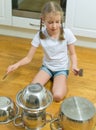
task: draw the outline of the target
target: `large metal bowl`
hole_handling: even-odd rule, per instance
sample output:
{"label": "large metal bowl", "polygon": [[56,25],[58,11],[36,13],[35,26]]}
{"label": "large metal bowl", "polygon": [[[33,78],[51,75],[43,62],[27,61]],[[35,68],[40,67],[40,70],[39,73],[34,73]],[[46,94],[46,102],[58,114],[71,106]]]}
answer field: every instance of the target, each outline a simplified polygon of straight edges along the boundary
{"label": "large metal bowl", "polygon": [[18,108],[15,104],[9,97],[1,96],[0,97],[0,124],[8,123],[13,120],[18,113]]}
{"label": "large metal bowl", "polygon": [[34,84],[31,84],[26,87],[22,90],[17,93],[16,100],[18,105],[24,109],[30,110],[33,111],[31,110],[35,111],[45,109],[53,100],[53,98],[51,92],[46,89],[44,88],[46,87],[44,87],[38,83]]}
{"label": "large metal bowl", "polygon": [[67,98],[62,102],[58,115],[57,113],[57,118],[53,119],[50,124],[50,126],[51,130],[57,130],[55,129],[60,130],[58,129],[64,130],[62,129],[67,130],[95,130],[94,127],[95,129],[96,121],[96,111],[95,107],[92,102],[91,102],[85,98],[84,97],[74,96],[72,97]]}

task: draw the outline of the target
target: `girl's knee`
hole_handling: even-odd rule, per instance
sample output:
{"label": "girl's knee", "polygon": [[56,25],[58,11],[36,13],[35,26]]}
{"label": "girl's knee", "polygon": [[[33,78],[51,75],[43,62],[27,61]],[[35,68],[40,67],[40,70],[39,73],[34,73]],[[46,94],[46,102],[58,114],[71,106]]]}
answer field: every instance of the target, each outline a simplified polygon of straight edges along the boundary
{"label": "girl's knee", "polygon": [[65,89],[61,91],[53,91],[53,97],[54,101],[60,102],[60,101],[64,100],[64,98],[66,95],[68,91],[69,90]]}
{"label": "girl's knee", "polygon": [[58,93],[54,93],[56,94],[53,94],[53,100],[57,102],[59,102],[63,100],[65,96],[66,95],[62,95]]}

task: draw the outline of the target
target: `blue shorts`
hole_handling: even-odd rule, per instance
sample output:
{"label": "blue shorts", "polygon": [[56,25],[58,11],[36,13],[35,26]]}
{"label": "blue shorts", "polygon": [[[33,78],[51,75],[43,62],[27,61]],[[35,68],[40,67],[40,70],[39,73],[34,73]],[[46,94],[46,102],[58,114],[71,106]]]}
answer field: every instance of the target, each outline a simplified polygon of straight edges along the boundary
{"label": "blue shorts", "polygon": [[43,70],[51,76],[49,77],[54,77],[60,75],[65,75],[67,78],[69,74],[69,70],[63,70],[57,71],[53,71],[47,68],[46,66],[42,65],[43,66],[39,69]]}

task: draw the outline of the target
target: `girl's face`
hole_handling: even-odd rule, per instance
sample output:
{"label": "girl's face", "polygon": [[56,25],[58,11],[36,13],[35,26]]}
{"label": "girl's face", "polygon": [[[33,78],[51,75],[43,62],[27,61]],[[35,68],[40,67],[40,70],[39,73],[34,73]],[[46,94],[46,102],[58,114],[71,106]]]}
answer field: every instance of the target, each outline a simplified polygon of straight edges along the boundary
{"label": "girl's face", "polygon": [[61,17],[60,13],[55,14],[57,13],[49,13],[45,16],[44,23],[47,29],[49,35],[51,36],[55,35],[59,35],[60,33],[61,21]]}

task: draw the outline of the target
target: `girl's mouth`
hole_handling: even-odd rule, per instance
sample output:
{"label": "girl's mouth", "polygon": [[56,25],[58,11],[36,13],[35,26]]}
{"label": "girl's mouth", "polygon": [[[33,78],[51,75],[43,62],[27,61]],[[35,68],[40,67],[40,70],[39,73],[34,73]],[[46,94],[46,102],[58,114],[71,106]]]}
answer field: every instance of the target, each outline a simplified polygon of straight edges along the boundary
{"label": "girl's mouth", "polygon": [[56,31],[56,29],[52,29],[52,31]]}

